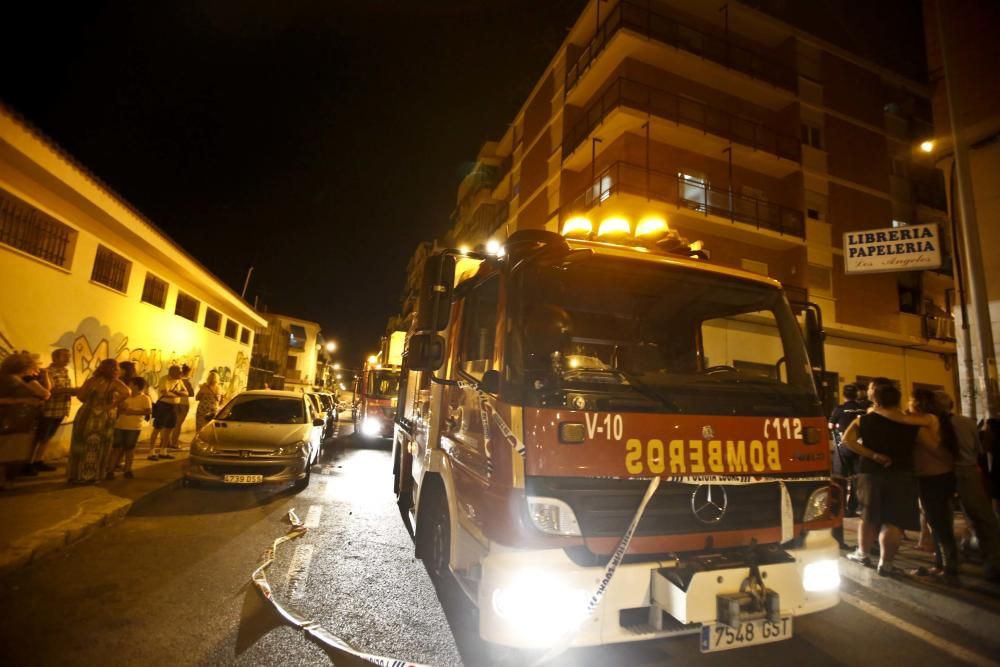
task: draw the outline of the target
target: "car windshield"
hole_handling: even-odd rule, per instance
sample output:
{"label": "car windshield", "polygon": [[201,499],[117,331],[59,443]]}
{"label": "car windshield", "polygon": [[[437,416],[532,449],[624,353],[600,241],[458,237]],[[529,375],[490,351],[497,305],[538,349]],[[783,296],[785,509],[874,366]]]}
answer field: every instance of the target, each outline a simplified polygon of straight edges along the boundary
{"label": "car windshield", "polygon": [[520,277],[520,316],[523,323],[512,335],[509,377],[522,379],[529,394],[576,390],[627,398],[630,394],[638,410],[646,402],[651,409],[720,414],[741,410],[786,413],[790,398],[798,397],[811,405],[815,400],[815,390],[797,322],[780,290],[768,285],[660,264],[631,262],[591,256],[562,266],[529,267]]}
{"label": "car windshield", "polygon": [[368,395],[377,398],[390,398],[398,395],[399,385],[399,373],[395,371],[385,370],[375,370],[369,372],[368,376],[367,391]]}
{"label": "car windshield", "polygon": [[305,423],[305,413],[302,400],[297,398],[256,395],[243,395],[235,398],[220,412],[218,419],[223,421],[267,423],[278,424],[300,424]]}

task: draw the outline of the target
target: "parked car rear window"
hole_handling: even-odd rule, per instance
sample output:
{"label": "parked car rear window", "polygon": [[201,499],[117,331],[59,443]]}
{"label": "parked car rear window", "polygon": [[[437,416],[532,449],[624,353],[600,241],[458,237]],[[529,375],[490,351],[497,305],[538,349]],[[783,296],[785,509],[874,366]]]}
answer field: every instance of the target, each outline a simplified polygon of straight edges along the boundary
{"label": "parked car rear window", "polygon": [[218,418],[225,421],[291,424],[306,423],[303,403],[301,399],[250,395],[237,397],[223,409]]}

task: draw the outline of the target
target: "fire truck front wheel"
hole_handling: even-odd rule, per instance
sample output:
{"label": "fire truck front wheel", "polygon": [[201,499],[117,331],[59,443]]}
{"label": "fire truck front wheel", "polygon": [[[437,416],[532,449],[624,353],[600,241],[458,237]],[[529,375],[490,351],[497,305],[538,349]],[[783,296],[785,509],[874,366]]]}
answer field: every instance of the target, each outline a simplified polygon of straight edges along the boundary
{"label": "fire truck front wheel", "polygon": [[440,581],[446,579],[450,572],[450,519],[447,500],[442,485],[438,482],[426,489],[427,497],[422,499],[417,522],[417,556],[423,560],[433,579]]}

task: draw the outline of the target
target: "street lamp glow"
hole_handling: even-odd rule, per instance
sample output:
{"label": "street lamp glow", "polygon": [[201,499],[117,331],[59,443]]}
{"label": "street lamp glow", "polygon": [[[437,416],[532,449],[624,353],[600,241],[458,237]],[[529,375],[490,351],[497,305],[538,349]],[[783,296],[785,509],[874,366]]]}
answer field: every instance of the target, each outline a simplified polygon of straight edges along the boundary
{"label": "street lamp glow", "polygon": [[376,364],[377,362],[377,356],[375,355],[370,355],[367,360],[369,364]]}
{"label": "street lamp glow", "polygon": [[333,368],[335,371],[340,370],[340,366],[339,362],[333,364]]}
{"label": "street lamp glow", "polygon": [[926,140],[921,142],[919,147],[921,151],[925,153],[932,153],[935,147],[935,142],[932,140]]}
{"label": "street lamp glow", "polygon": [[459,251],[462,255],[466,255],[469,253],[470,249],[468,245],[463,244],[459,246]]}
{"label": "street lamp glow", "polygon": [[339,380],[342,379],[342,374],[338,373],[335,375],[335,379]]}
{"label": "street lamp glow", "polygon": [[326,349],[327,351],[332,353],[333,352],[337,349],[337,345],[336,342],[332,341],[328,341],[326,344]]}
{"label": "street lamp glow", "polygon": [[501,248],[501,245],[498,240],[494,239],[487,240],[486,249],[487,254],[497,256]]}

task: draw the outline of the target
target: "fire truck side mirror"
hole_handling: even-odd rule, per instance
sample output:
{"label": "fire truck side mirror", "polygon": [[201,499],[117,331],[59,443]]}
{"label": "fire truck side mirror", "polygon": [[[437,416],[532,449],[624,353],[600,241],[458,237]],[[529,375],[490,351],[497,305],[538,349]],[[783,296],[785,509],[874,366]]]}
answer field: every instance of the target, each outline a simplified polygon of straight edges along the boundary
{"label": "fire truck side mirror", "polygon": [[426,258],[416,311],[416,331],[442,331],[447,327],[450,314],[450,307],[456,264],[454,256],[447,254],[440,254]]}
{"label": "fire truck side mirror", "polygon": [[443,337],[434,333],[421,333],[410,336],[406,353],[406,365],[409,370],[420,371],[436,371],[441,367],[444,361],[444,355],[445,341]]}
{"label": "fire truck side mirror", "polygon": [[825,368],[824,334],[821,321],[821,317],[818,313],[818,308],[809,307],[804,311],[805,327],[805,339],[810,362],[813,368]]}

